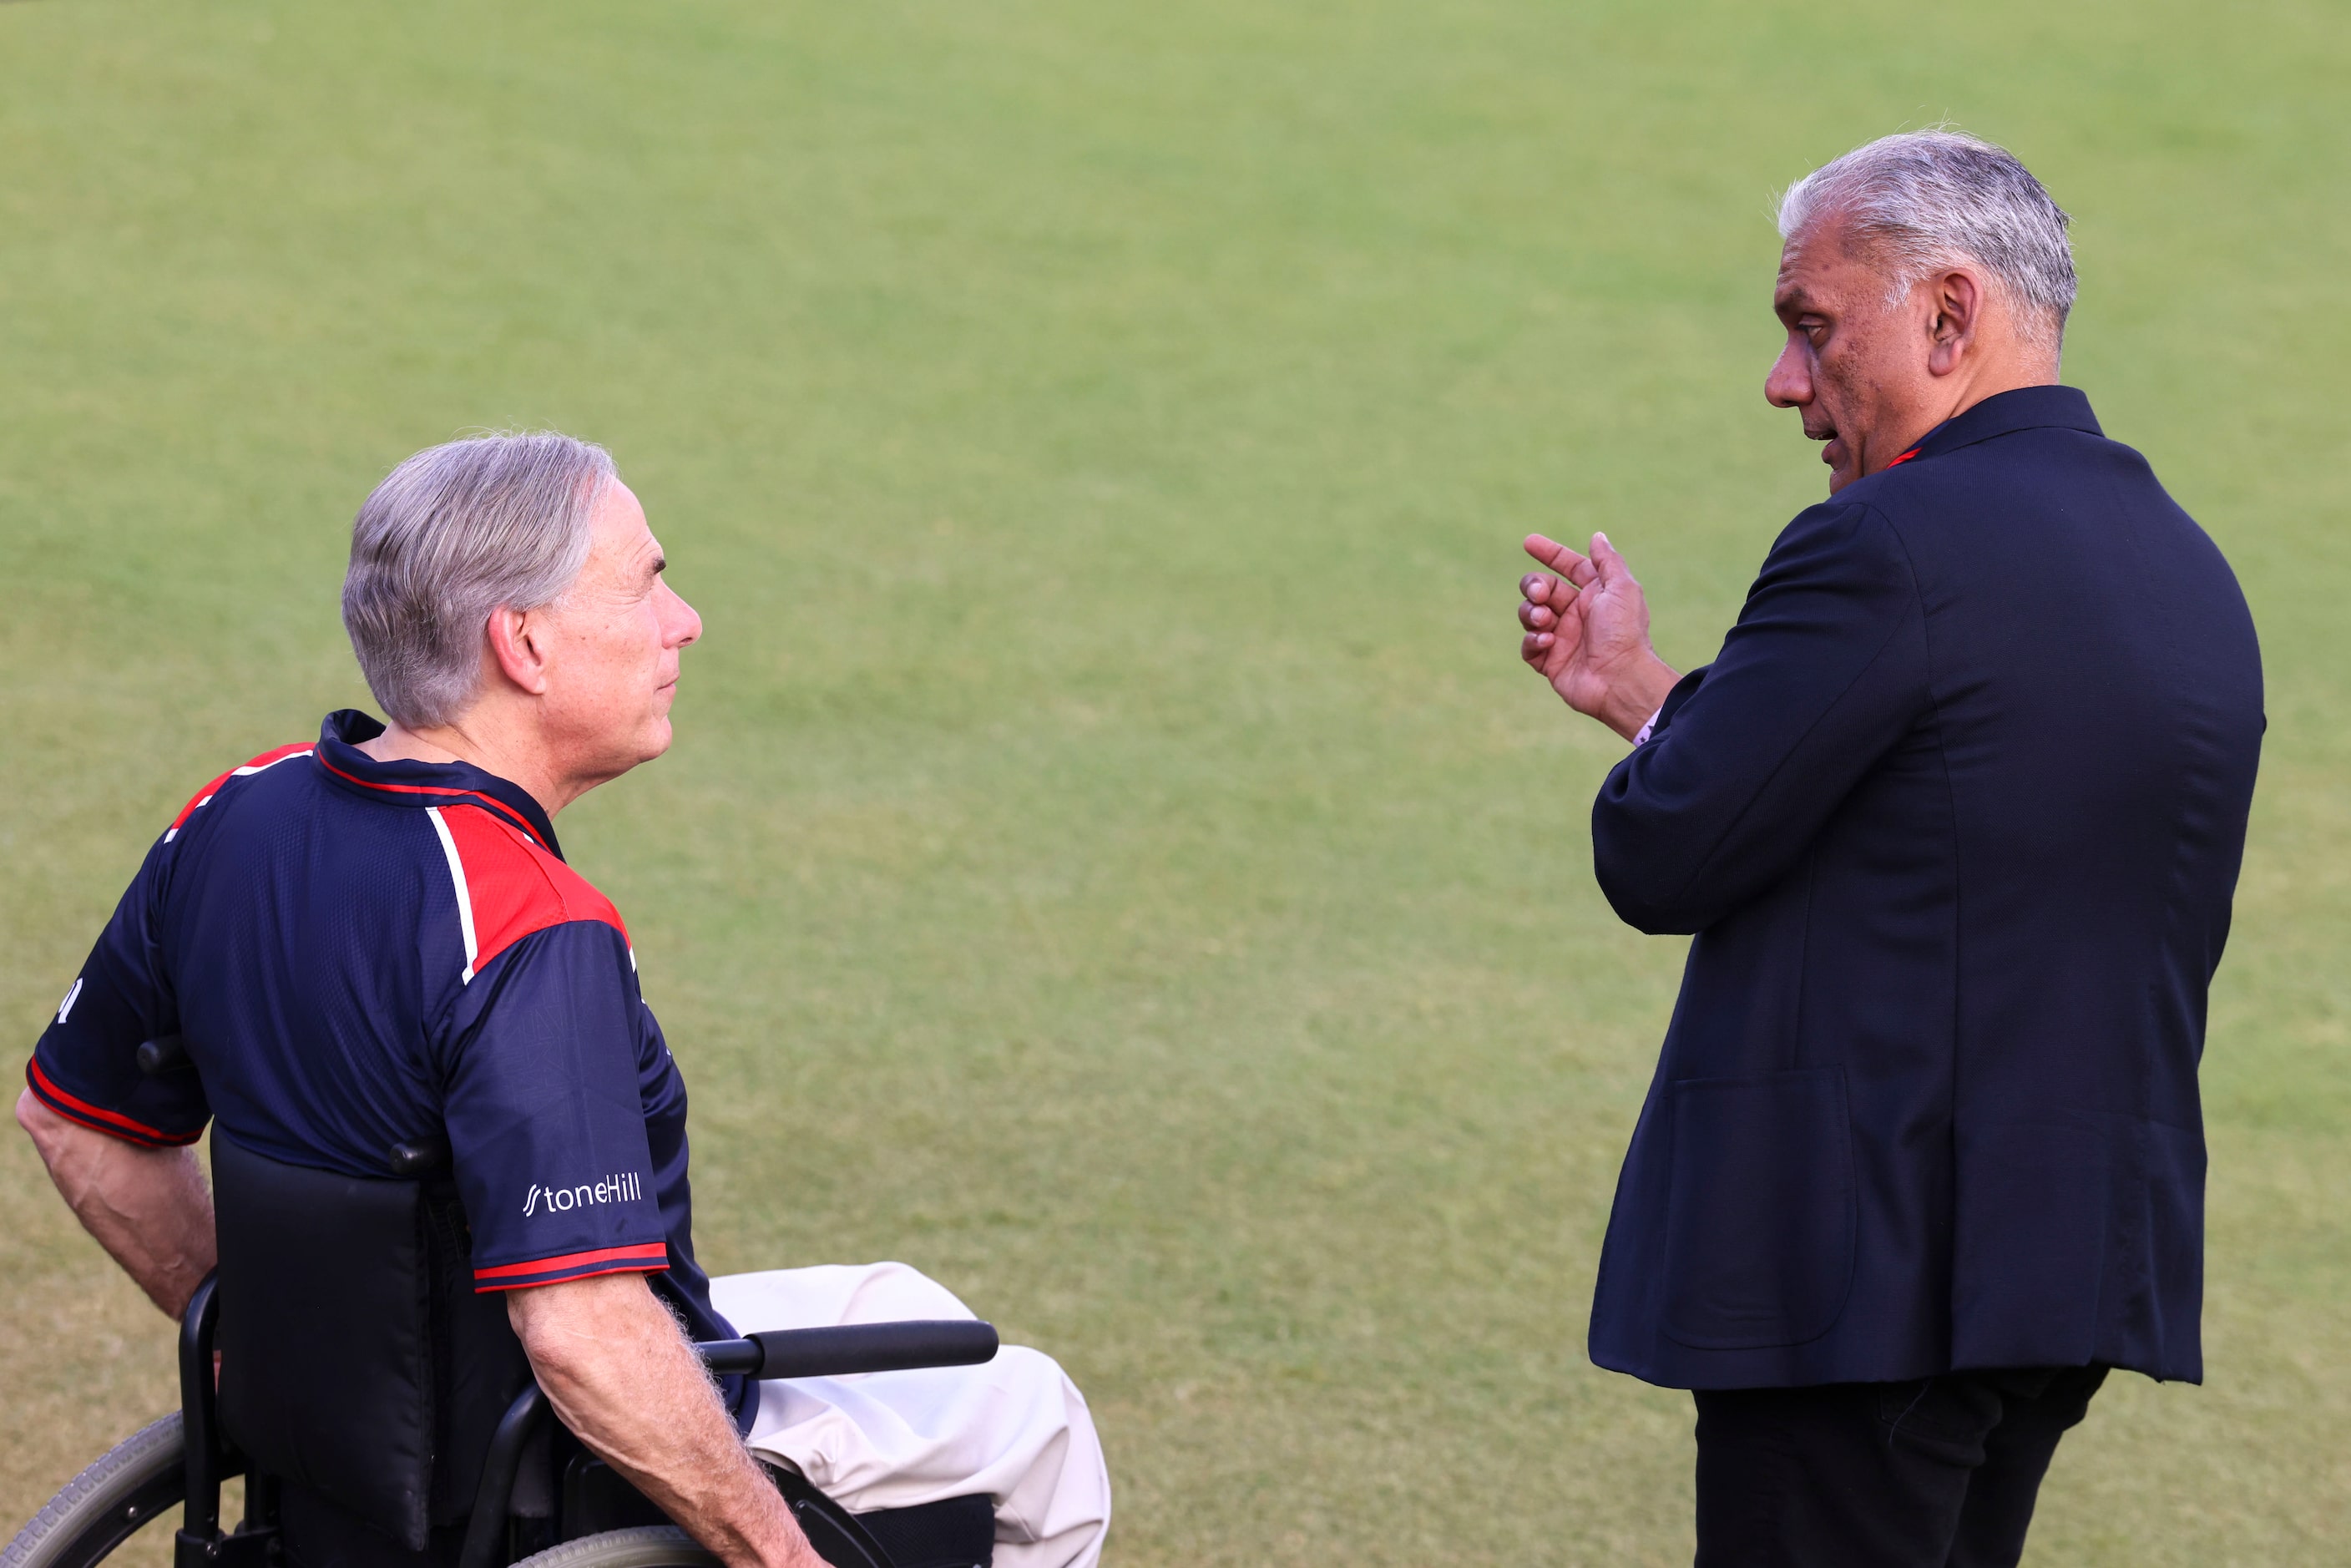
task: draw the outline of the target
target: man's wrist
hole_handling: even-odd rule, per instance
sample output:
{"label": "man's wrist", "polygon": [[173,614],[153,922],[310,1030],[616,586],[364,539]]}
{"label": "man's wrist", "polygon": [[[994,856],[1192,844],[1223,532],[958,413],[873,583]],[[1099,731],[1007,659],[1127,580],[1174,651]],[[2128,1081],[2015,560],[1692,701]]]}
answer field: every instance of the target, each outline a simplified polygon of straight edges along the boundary
{"label": "man's wrist", "polygon": [[1660,712],[1665,700],[1680,678],[1678,674],[1650,653],[1642,665],[1627,672],[1611,683],[1600,713],[1593,715],[1630,743],[1635,741]]}

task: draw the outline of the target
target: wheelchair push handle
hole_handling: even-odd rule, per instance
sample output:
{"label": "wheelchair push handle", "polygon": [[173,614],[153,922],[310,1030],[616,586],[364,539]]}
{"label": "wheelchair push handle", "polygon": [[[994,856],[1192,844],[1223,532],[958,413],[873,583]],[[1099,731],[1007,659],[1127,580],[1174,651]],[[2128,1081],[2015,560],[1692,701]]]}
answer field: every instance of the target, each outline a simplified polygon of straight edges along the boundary
{"label": "wheelchair push handle", "polygon": [[183,1036],[175,1033],[157,1037],[141,1042],[135,1052],[135,1060],[143,1075],[154,1076],[185,1068],[189,1063]]}
{"label": "wheelchair push handle", "polygon": [[742,1374],[763,1379],[812,1377],[983,1364],[994,1358],[1000,1342],[993,1324],[974,1320],[918,1320],[760,1332],[738,1340],[705,1342],[696,1346],[709,1370],[721,1375]]}

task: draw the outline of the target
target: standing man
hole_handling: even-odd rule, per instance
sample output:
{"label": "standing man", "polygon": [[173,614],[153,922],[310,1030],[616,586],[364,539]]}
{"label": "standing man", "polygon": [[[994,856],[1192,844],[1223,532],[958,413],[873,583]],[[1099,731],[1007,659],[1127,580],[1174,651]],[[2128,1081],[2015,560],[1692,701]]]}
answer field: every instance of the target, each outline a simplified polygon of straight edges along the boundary
{"label": "standing man", "polygon": [[2209,984],[2224,946],[2264,720],[2258,649],[2248,609],[2220,553],[2132,450],[2105,438],[2084,395],[2057,384],[2062,332],[2076,291],[2064,214],[2016,158],[1973,138],[1935,130],[1883,138],[1813,172],[1784,197],[1775,308],[1787,339],[1764,390],[1824,446],[1831,496],[1781,533],[1715,663],[1678,677],[1651,649],[1642,591],[1604,534],[1585,556],[1537,535],[1527,549],[1552,570],[1522,580],[1523,656],[1569,704],[1633,742],[1593,806],[1594,869],[1614,909],[1644,932],[1694,934],[1680,997],[1620,1180],[1596,1286],[1590,1351],[1599,1364],[1696,1394],[1698,1564],[1980,1565],[2017,1563],[2045,1468],[2111,1367],[2199,1382],[2204,1147],[2197,1082]]}

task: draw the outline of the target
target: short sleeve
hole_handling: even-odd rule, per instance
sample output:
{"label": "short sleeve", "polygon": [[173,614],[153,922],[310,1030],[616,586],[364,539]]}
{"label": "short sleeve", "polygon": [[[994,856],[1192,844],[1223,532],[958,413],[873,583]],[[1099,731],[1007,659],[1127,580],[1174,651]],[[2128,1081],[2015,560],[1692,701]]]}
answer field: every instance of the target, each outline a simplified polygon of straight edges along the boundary
{"label": "short sleeve", "polygon": [[468,982],[452,1018],[445,1072],[444,1114],[455,1175],[472,1229],[476,1291],[511,1290],[618,1271],[658,1271],[668,1265],[666,1234],[659,1207],[641,1095],[638,1052],[643,1008],[625,938],[608,924],[586,919],[556,925],[517,941]]}
{"label": "short sleeve", "polygon": [[175,996],[162,965],[156,933],[161,897],[172,851],[168,838],[154,845],[62,999],[26,1066],[27,1086],[46,1106],[68,1120],[145,1147],[191,1145],[200,1137],[211,1115],[200,1080],[183,1053],[174,1065],[152,1073],[142,1071],[137,1057],[141,1043],[180,1032]]}

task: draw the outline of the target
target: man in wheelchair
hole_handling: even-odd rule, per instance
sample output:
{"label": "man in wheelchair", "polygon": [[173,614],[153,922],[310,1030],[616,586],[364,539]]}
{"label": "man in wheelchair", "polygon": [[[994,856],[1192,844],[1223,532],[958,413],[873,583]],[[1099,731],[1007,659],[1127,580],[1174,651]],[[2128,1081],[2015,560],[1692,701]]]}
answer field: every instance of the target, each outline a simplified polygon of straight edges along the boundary
{"label": "man in wheelchair", "polygon": [[[76,1215],[166,1313],[179,1319],[219,1268],[220,1422],[275,1491],[281,1552],[299,1568],[437,1568],[458,1562],[485,1467],[508,1466],[515,1516],[572,1521],[518,1532],[500,1560],[599,1521],[670,1520],[730,1568],[810,1568],[820,1560],[762,1458],[804,1476],[871,1520],[984,1498],[1005,1568],[1092,1568],[1108,1520],[1108,1483],[1084,1404],[1049,1359],[1009,1348],[986,1367],[766,1385],[739,1370],[715,1382],[695,1342],[734,1342],[743,1329],[971,1315],[942,1289],[895,1265],[742,1276],[713,1284],[693,1253],[684,1086],[640,987],[622,915],[562,858],[552,819],[584,792],[665,751],[682,650],[701,634],[699,616],[664,583],[662,549],[603,450],[555,434],[466,439],[418,454],[383,480],[356,517],[342,614],[385,725],[347,709],[329,716],[318,739],[266,751],[200,789],[152,848],[31,1058],[17,1113]],[[559,1419],[519,1462],[498,1426],[533,1378]],[[214,1194],[186,1148],[214,1124]],[[717,1365],[758,1368],[758,1354],[726,1352]]]}

